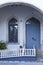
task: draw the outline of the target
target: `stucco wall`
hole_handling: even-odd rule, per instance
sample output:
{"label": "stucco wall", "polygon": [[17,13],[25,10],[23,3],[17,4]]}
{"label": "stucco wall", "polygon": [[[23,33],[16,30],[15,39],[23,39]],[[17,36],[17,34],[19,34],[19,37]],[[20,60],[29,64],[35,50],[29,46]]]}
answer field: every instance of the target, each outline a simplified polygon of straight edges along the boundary
{"label": "stucco wall", "polygon": [[[13,17],[17,19],[18,21],[18,26],[19,24],[18,29],[18,43],[21,45],[25,44],[26,42],[25,27],[25,24],[26,20],[32,17],[32,16],[35,17],[40,20],[41,25],[39,26],[41,26],[40,29],[40,41],[42,45],[43,41],[43,23],[41,15],[42,16],[37,10],[36,10],[32,8],[23,6],[12,6],[14,7],[9,6],[7,7],[0,8],[0,42],[1,40],[8,41],[8,24],[9,20]],[[16,46],[16,48],[17,48],[17,47]]]}

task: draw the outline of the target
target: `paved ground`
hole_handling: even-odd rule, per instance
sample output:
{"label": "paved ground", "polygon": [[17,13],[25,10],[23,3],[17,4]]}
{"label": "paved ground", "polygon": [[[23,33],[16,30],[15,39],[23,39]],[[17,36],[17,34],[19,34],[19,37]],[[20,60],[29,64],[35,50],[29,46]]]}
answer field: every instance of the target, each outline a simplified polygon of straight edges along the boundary
{"label": "paved ground", "polygon": [[0,65],[43,65],[43,62],[18,62],[6,61],[0,61]]}

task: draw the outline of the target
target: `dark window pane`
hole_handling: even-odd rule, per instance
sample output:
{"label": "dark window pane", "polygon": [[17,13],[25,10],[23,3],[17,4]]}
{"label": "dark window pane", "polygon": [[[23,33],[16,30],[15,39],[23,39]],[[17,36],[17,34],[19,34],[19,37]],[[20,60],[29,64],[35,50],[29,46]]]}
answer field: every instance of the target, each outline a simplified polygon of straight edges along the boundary
{"label": "dark window pane", "polygon": [[14,43],[18,42],[18,24],[15,23],[18,22],[14,19],[9,20],[12,22],[9,22],[9,42],[16,42]]}
{"label": "dark window pane", "polygon": [[18,25],[16,23],[14,26],[14,40],[15,42],[18,41]]}

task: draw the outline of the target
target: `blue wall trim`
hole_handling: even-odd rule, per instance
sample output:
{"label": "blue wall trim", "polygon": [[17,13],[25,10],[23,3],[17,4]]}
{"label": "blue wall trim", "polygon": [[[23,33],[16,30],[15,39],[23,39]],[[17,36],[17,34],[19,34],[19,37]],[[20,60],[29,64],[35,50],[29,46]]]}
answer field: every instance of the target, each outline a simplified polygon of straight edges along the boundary
{"label": "blue wall trim", "polygon": [[36,57],[32,57],[26,56],[28,57],[24,56],[22,57],[15,57],[5,58],[1,59],[0,57],[0,61],[36,61]]}

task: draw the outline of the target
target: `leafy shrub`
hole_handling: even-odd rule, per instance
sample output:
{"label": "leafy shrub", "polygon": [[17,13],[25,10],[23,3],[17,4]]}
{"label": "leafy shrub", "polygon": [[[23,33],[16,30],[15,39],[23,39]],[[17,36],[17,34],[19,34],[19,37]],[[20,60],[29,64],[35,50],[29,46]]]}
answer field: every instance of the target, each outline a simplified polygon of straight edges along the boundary
{"label": "leafy shrub", "polygon": [[6,43],[1,41],[0,42],[0,50],[6,49],[7,47],[6,48]]}

